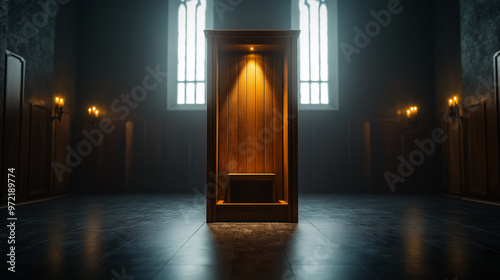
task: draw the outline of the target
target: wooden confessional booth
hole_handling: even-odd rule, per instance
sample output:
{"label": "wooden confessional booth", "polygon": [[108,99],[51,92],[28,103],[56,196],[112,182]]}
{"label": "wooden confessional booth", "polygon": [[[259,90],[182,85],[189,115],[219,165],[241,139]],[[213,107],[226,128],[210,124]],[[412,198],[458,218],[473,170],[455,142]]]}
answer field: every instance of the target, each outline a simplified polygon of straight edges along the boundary
{"label": "wooden confessional booth", "polygon": [[207,89],[207,132],[208,136],[207,153],[207,222],[238,222],[242,221],[291,222],[298,222],[297,139],[298,88],[297,49],[297,42],[299,31],[227,30],[207,30]]}

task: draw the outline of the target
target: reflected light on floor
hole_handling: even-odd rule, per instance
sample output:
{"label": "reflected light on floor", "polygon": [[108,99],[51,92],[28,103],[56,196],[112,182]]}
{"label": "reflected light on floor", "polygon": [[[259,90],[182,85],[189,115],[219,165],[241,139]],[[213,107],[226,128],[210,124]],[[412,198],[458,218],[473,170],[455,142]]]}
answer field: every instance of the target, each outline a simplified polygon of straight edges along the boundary
{"label": "reflected light on floor", "polygon": [[84,235],[83,254],[83,262],[86,267],[86,273],[89,275],[93,275],[93,272],[97,270],[98,266],[97,261],[100,257],[102,252],[102,247],[101,240],[103,233],[101,219],[103,215],[100,208],[93,207],[89,209],[87,213],[84,227],[85,227]]}
{"label": "reflected light on floor", "polygon": [[426,252],[424,251],[425,245],[425,238],[426,238],[424,230],[426,228],[424,218],[421,212],[420,214],[421,209],[416,208],[415,206],[409,205],[405,210],[406,223],[404,226],[404,246],[406,254],[405,255],[405,266],[406,270],[409,275],[413,274],[412,272],[418,273],[424,267],[420,267],[421,261],[417,265],[413,264],[413,258],[417,258],[419,260],[425,259]]}

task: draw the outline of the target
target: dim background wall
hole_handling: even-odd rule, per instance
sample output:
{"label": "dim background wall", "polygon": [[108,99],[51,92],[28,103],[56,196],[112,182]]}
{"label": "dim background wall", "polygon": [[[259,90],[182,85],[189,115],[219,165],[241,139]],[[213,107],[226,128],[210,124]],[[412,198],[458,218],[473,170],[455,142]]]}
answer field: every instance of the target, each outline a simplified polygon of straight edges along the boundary
{"label": "dim background wall", "polygon": [[[149,92],[147,98],[123,120],[110,110],[112,102],[139,85],[146,74],[145,67],[167,69],[168,35],[168,1],[150,0],[147,5],[138,1],[105,1],[90,0],[81,3],[80,15],[77,107],[78,117],[75,139],[83,139],[80,132],[87,123],[85,109],[96,103],[109,118],[113,119],[118,131],[104,136],[105,140],[75,171],[75,186],[81,191],[139,191],[192,192],[193,188],[201,189],[205,186],[206,154],[206,111],[166,111],[167,84],[163,82],[159,87]],[[354,55],[350,64],[339,54],[340,111],[300,111],[299,126],[299,189],[303,192],[359,192],[364,191],[391,192],[383,176],[386,170],[397,173],[398,155],[406,156],[415,148],[412,144],[413,139],[428,137],[435,126],[433,117],[434,111],[433,39],[429,36],[433,31],[433,6],[431,1],[403,2],[403,13],[392,16],[392,22],[358,55]],[[286,0],[272,1],[254,1],[243,1],[231,11],[226,11],[223,18],[214,13],[214,29],[291,29],[291,2]],[[358,0],[354,1],[339,1],[339,41],[353,44],[354,26],[364,27],[372,18],[369,11],[387,9],[387,0]],[[432,192],[439,177],[439,160],[432,156],[397,190],[404,192]],[[416,104],[421,108],[418,122],[410,128],[397,111]],[[372,149],[365,149],[367,139]],[[366,123],[372,128],[367,133]]]}
{"label": "dim background wall", "polygon": [[[41,10],[36,1],[17,0],[0,0],[0,52],[9,49],[26,58],[26,87],[23,112],[20,196],[24,198],[70,192],[126,192],[131,191],[192,192],[195,187],[200,190],[205,186],[206,154],[206,111],[170,111],[166,109],[167,88],[166,79],[147,94],[147,98],[123,118],[111,111],[111,104],[131,92],[147,74],[146,67],[167,71],[168,43],[168,1],[161,0],[137,1],[132,0],[86,1],[73,0],[59,7],[59,13],[40,28],[35,35],[16,49],[9,42],[7,34],[22,34],[24,26]],[[483,102],[456,131],[451,131],[442,116],[447,111],[446,99],[455,94],[462,99],[492,91],[492,55],[500,49],[498,26],[500,14],[498,1],[426,0],[422,1],[400,1],[404,11],[391,17],[391,23],[380,31],[359,54],[353,54],[349,63],[339,51],[339,91],[340,109],[336,111],[299,111],[299,188],[301,192],[391,192],[383,174],[388,171],[398,174],[399,156],[405,159],[415,150],[414,140],[428,138],[434,128],[443,127],[451,138],[443,145],[436,145],[436,150],[402,183],[397,184],[397,192],[425,193],[444,192],[470,196],[483,192],[479,197],[500,199],[498,179],[498,112],[494,102]],[[221,16],[214,14],[214,29],[290,29],[292,4],[287,0],[265,1],[244,1]],[[112,119],[116,130],[104,136],[103,140],[69,172],[64,173],[62,182],[56,181],[49,164],[54,161],[66,164],[68,149],[76,149],[84,138],[82,130],[92,131],[85,109],[94,105],[100,107],[102,115]],[[352,44],[355,34],[354,27],[364,28],[373,19],[370,12],[386,9],[388,0],[338,1],[338,42]],[[54,96],[65,97],[65,113],[61,122],[50,122]],[[415,122],[408,122],[403,112],[410,105],[419,105],[419,116]],[[0,56],[0,71],[5,76],[5,56]],[[1,78],[1,106],[4,101],[4,82]]]}
{"label": "dim background wall", "polygon": [[[56,155],[52,145],[54,140],[63,137],[66,141],[58,141],[62,147],[68,144],[71,133],[70,119],[75,105],[76,49],[72,35],[76,30],[76,21],[71,20],[77,16],[78,1],[59,6],[58,15],[42,17],[37,27],[33,23],[37,14],[43,13],[43,9],[34,1],[18,0],[14,1],[2,0],[0,4],[0,46],[1,56],[0,60],[2,77],[1,91],[2,109],[4,105],[5,49],[11,51],[23,57],[26,61],[25,70],[25,80],[24,101],[22,109],[22,118],[20,146],[20,168],[17,172],[17,184],[18,198],[23,199],[69,192],[69,176],[66,176],[66,181],[62,183],[53,181],[50,166]],[[65,97],[65,116],[58,135],[53,135],[53,124],[51,120],[53,101],[55,96]],[[29,29],[32,33],[26,36]]]}
{"label": "dim background wall", "polygon": [[[443,147],[443,175],[445,191],[450,194],[492,200],[500,200],[498,132],[499,128],[498,117],[498,96],[494,93],[493,66],[493,55],[500,50],[500,40],[498,23],[500,19],[500,3],[496,1],[468,1],[448,0],[435,3],[436,11],[435,15],[436,23],[435,34],[436,56],[436,101],[437,107],[436,114],[450,138]],[[458,122],[443,121],[447,108],[446,100],[457,95],[462,103],[466,105],[462,108],[463,118]],[[477,103],[477,106],[470,106],[471,103]]]}

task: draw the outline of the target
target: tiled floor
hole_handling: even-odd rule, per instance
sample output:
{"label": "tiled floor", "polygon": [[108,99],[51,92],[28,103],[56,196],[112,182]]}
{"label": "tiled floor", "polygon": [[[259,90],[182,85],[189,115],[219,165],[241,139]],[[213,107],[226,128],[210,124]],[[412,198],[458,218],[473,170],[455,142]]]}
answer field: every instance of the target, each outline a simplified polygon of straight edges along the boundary
{"label": "tiled floor", "polygon": [[[16,240],[16,274],[7,271],[7,228],[0,229],[1,244],[1,279],[137,279],[315,279],[450,279],[500,279],[500,207],[440,197],[423,197],[386,195],[300,195],[299,224],[269,223],[223,223],[205,224],[205,202],[192,195],[109,195],[71,197],[23,206],[17,209]],[[5,221],[7,211],[2,208],[0,217]]]}

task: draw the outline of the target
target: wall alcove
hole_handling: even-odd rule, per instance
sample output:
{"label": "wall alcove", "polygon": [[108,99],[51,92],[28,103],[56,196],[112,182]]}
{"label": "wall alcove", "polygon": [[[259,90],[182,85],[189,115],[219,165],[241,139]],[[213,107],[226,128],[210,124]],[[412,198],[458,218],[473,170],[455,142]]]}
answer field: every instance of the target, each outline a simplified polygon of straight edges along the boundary
{"label": "wall alcove", "polygon": [[207,141],[207,222],[236,221],[259,221],[298,222],[297,142],[298,89],[297,72],[297,42],[299,31],[249,30],[206,30],[208,48],[207,95]]}

